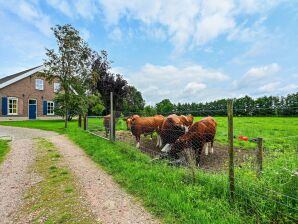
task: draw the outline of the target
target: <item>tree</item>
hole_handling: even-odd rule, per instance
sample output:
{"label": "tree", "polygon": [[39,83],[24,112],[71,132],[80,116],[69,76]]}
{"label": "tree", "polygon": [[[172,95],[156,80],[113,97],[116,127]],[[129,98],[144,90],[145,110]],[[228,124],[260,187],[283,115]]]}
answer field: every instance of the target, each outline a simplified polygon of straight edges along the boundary
{"label": "tree", "polygon": [[102,51],[101,54],[94,53],[93,55],[92,72],[90,77],[89,82],[94,93],[100,93],[103,103],[106,108],[110,108],[110,92],[114,92],[114,106],[116,111],[122,111],[123,107],[124,100],[128,93],[129,87],[127,81],[119,74],[115,74],[109,71],[111,67],[110,68],[111,61],[108,60],[106,51]]}
{"label": "tree", "polygon": [[104,106],[100,96],[96,95],[92,95],[88,96],[88,114],[99,115],[101,115],[105,109],[105,106]]}
{"label": "tree", "polygon": [[157,112],[155,108],[155,107],[148,105],[144,107],[144,116],[153,116],[157,114]]}
{"label": "tree", "polygon": [[133,86],[128,86],[128,91],[123,103],[123,112],[126,114],[137,113],[139,113],[144,110],[145,102],[140,91],[139,91]]}
{"label": "tree", "polygon": [[[44,60],[44,64],[45,68],[44,75],[49,82],[56,80],[60,81],[61,86],[64,96],[59,99],[63,99],[63,103],[64,115],[69,114],[71,110],[74,110],[73,105],[72,99],[77,92],[75,88],[78,86],[78,83],[82,85],[84,82],[84,77],[86,77],[89,72],[90,66],[90,61],[91,49],[87,45],[85,41],[81,38],[78,31],[70,25],[64,25],[62,26],[58,25],[52,28],[54,35],[56,39],[57,47],[57,52],[53,49],[46,49],[46,53],[47,59]],[[67,126],[68,116],[65,116],[65,129]],[[74,98],[77,100],[82,99],[82,95]],[[77,82],[79,78],[81,81]]]}
{"label": "tree", "polygon": [[168,114],[173,112],[174,106],[169,99],[165,99],[160,102],[156,104],[156,109],[158,113],[163,114]]}

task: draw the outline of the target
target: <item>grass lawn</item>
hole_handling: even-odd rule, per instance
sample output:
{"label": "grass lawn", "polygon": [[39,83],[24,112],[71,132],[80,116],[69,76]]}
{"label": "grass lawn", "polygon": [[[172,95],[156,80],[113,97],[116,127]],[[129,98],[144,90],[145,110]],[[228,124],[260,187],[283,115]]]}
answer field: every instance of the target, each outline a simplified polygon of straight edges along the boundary
{"label": "grass lawn", "polygon": [[0,164],[5,158],[5,157],[9,150],[9,141],[5,140],[0,140]]}
{"label": "grass lawn", "polygon": [[[289,198],[298,198],[298,177],[293,175],[293,171],[297,171],[298,158],[295,146],[289,143],[290,149],[272,153],[272,157],[265,157],[263,177],[259,180],[255,177],[255,170],[251,167],[251,163],[243,164],[242,168],[237,167],[235,171],[236,181],[236,199],[233,208],[229,204],[228,185],[226,171],[218,173],[210,173],[197,169],[196,174],[196,183],[192,183],[192,178],[189,169],[172,167],[161,161],[152,162],[150,158],[127,144],[119,142],[113,143],[99,138],[77,128],[77,121],[69,122],[69,129],[63,130],[63,121],[26,121],[22,122],[1,122],[0,124],[36,128],[40,128],[44,130],[51,130],[66,134],[72,140],[82,148],[93,160],[99,164],[125,189],[143,202],[150,211],[166,223],[265,223],[269,222],[278,223],[290,223],[297,218],[298,202]],[[273,122],[277,123],[273,129],[282,130],[286,127],[282,121],[278,122],[278,118],[253,118],[249,124],[249,118],[235,118],[235,133],[257,131],[258,124],[261,128],[274,126]],[[224,145],[225,128],[226,118],[216,118],[219,123],[218,127],[217,140]],[[291,129],[288,133],[295,131],[292,127],[298,119],[284,118]],[[94,123],[100,122],[94,119]],[[267,133],[270,136],[269,129]]]}

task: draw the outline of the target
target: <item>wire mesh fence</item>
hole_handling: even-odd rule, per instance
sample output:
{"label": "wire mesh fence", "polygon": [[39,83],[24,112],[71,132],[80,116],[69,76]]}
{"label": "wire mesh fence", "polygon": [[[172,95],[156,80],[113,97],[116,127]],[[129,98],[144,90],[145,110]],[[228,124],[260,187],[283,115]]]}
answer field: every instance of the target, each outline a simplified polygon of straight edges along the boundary
{"label": "wire mesh fence", "polygon": [[[200,177],[197,167],[210,173],[220,174],[222,178],[218,187],[221,194],[231,200],[232,195],[232,205],[242,210],[247,214],[256,216],[259,223],[267,222],[276,223],[298,223],[298,161],[297,157],[298,147],[298,131],[295,125],[296,119],[267,117],[259,118],[249,117],[232,117],[233,125],[227,122],[228,108],[221,110],[222,116],[218,117],[209,116],[212,110],[204,111],[205,116],[194,116],[189,113],[176,111],[172,114],[146,116],[142,113],[129,113],[113,112],[114,118],[109,115],[103,116],[88,116],[86,130],[91,133],[107,140],[120,142],[130,145],[153,158],[152,161],[159,160],[166,161],[170,165],[177,166],[177,170],[187,168],[192,183],[200,183]],[[202,114],[201,110],[191,114]],[[233,109],[233,113],[242,108]],[[231,175],[231,166],[234,170]],[[214,115],[219,111],[213,111]],[[182,181],[177,178],[177,182]]]}

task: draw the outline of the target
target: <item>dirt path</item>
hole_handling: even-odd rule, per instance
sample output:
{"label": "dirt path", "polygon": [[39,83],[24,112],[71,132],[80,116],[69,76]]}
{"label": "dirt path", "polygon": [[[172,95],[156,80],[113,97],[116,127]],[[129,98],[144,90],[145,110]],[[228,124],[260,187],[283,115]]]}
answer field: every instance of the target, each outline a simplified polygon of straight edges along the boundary
{"label": "dirt path", "polygon": [[146,212],[142,206],[126,193],[113,181],[111,177],[99,168],[79,147],[75,145],[63,136],[55,136],[50,139],[62,153],[71,170],[73,171],[86,195],[87,201],[88,199],[91,204],[93,211],[100,220],[104,223],[135,223],[133,224],[142,223],[159,223],[147,212]]}
{"label": "dirt path", "polygon": [[57,134],[50,132],[41,132],[37,130],[16,128],[10,127],[6,127],[0,126],[0,131],[1,135],[11,136],[13,140],[11,144],[11,148],[6,158],[3,162],[0,167],[0,211],[1,223],[14,223],[13,216],[18,209],[22,203],[23,193],[29,188],[32,181],[32,175],[29,171],[30,166],[34,162],[35,156],[33,150],[33,146],[32,137],[41,137],[53,135]]}
{"label": "dirt path", "polygon": [[66,163],[74,175],[78,182],[82,193],[82,200],[86,200],[87,204],[89,204],[95,216],[103,223],[158,223],[140,204],[120,188],[120,186],[113,181],[111,177],[107,174],[98,166],[77,146],[70,141],[65,137],[56,133],[32,129],[0,126],[0,135],[7,135],[11,136],[13,140],[11,145],[11,149],[6,159],[0,167],[0,211],[1,223],[14,223],[13,216],[22,204],[24,192],[32,185],[32,174],[28,171],[35,159],[33,147],[33,142],[32,138],[41,137],[46,138],[55,144],[57,148],[63,155]]}

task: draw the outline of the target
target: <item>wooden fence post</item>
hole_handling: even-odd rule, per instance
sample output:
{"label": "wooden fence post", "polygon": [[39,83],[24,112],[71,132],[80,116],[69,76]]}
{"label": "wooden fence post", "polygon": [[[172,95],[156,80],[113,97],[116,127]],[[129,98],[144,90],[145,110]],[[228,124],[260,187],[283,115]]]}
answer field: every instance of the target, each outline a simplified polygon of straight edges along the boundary
{"label": "wooden fence post", "polygon": [[114,108],[113,103],[113,92],[110,92],[110,141],[114,141],[115,140],[114,123],[114,110],[113,106]]}
{"label": "wooden fence post", "polygon": [[257,176],[259,179],[262,173],[263,165],[263,138],[257,138],[257,149],[258,147],[257,152]]}
{"label": "wooden fence post", "polygon": [[233,133],[233,100],[231,99],[229,99],[227,103],[228,122],[228,132],[229,150],[229,179],[230,197],[232,202],[234,201],[235,187],[234,167],[234,157],[233,138],[234,138]]}
{"label": "wooden fence post", "polygon": [[87,114],[85,112],[84,117],[84,130],[87,130],[87,125],[88,127],[87,122]]}
{"label": "wooden fence post", "polygon": [[82,126],[82,116],[83,115],[79,114],[78,123],[78,127],[81,128]]}

